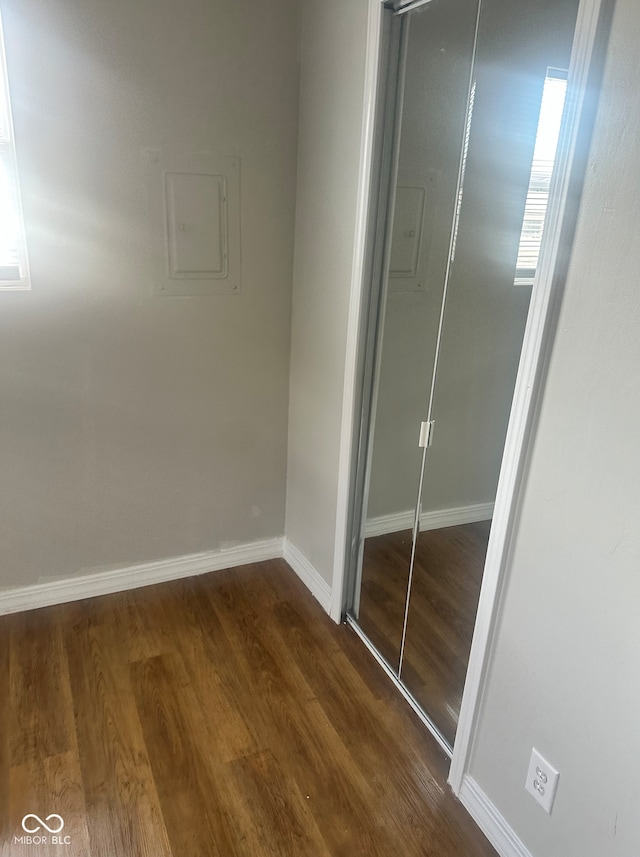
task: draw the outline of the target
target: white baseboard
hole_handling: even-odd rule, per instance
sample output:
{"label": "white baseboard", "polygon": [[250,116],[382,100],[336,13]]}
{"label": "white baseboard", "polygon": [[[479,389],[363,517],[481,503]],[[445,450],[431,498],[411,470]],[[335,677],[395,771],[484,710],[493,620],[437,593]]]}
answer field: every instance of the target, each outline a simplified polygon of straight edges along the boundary
{"label": "white baseboard", "polygon": [[0,591],[0,614],[19,612],[122,591],[260,561],[283,557],[283,537],[238,545],[216,551],[189,555],[150,562],[68,578],[41,582],[37,584]]}
{"label": "white baseboard", "polygon": [[[420,524],[421,531],[473,523],[491,519],[493,514],[494,503],[485,503],[442,509],[425,512],[421,515]],[[398,532],[413,528],[415,514],[413,510],[401,512],[369,519],[366,524],[365,535],[369,537]]]}
{"label": "white baseboard", "polygon": [[414,512],[410,511],[386,515],[373,518],[367,520],[365,528],[365,537],[372,537],[412,529],[414,522]]}
{"label": "white baseboard", "polygon": [[261,561],[283,557],[327,613],[331,609],[331,587],[297,548],[287,539],[280,537],[272,539],[238,545],[216,551],[183,556],[143,563],[55,580],[42,580],[38,583],[22,587],[0,590],[0,615],[30,610],[123,591]]}
{"label": "white baseboard", "polygon": [[501,857],[533,857],[530,852],[495,806],[474,780],[470,776],[464,775],[460,792],[458,796],[462,803]]}
{"label": "white baseboard", "polygon": [[282,556],[318,601],[325,611],[329,614],[331,606],[331,587],[296,546],[285,537],[283,544]]}

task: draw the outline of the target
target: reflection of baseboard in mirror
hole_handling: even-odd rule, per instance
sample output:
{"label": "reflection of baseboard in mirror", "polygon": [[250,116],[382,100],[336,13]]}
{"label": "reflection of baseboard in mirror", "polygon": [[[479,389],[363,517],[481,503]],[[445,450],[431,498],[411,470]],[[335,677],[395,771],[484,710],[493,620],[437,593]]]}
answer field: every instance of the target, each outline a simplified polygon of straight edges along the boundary
{"label": "reflection of baseboard in mirror", "polygon": [[[492,519],[494,504],[491,502],[478,504],[426,511],[421,514],[420,521],[420,527],[421,531],[473,523]],[[370,537],[403,531],[413,527],[415,514],[413,510],[408,510],[401,512],[372,518],[367,520],[365,530],[365,536]]]}

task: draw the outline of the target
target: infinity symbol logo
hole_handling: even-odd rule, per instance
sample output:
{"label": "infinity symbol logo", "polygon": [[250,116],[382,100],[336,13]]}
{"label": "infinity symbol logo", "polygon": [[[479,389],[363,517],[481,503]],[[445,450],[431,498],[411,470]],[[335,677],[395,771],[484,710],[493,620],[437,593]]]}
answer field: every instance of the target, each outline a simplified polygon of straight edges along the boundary
{"label": "infinity symbol logo", "polygon": [[[54,813],[47,816],[44,821],[35,814],[26,814],[22,820],[22,827],[24,831],[31,834],[36,833],[43,826],[50,834],[58,834],[64,827],[64,819],[59,815]],[[55,827],[50,826],[45,822],[49,822],[53,819],[59,821],[59,826]],[[33,819],[38,824],[34,827],[30,827],[26,824],[29,819]]]}

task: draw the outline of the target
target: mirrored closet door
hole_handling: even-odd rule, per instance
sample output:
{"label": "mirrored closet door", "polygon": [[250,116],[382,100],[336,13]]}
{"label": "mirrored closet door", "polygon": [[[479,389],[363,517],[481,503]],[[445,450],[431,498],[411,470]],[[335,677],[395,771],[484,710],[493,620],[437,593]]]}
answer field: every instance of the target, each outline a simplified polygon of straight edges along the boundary
{"label": "mirrored closet door", "polygon": [[543,0],[531,5],[508,0],[431,0],[394,16],[390,36],[386,115],[387,180],[378,227],[380,263],[369,358],[371,394],[366,402],[361,507],[357,519],[350,617],[422,709],[446,746],[453,747],[513,393],[543,231],[579,0]]}

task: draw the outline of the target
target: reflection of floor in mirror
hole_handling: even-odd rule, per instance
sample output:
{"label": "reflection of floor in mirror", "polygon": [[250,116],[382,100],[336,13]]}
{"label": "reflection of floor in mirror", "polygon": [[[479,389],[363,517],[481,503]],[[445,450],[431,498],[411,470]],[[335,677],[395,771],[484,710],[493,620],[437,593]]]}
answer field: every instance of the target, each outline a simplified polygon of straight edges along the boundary
{"label": "reflection of floor in mirror", "polygon": [[[477,607],[491,521],[421,532],[417,547],[402,677],[409,689],[450,743],[454,740]],[[389,662],[396,668],[402,629],[412,532],[405,531],[366,539],[359,625]]]}

